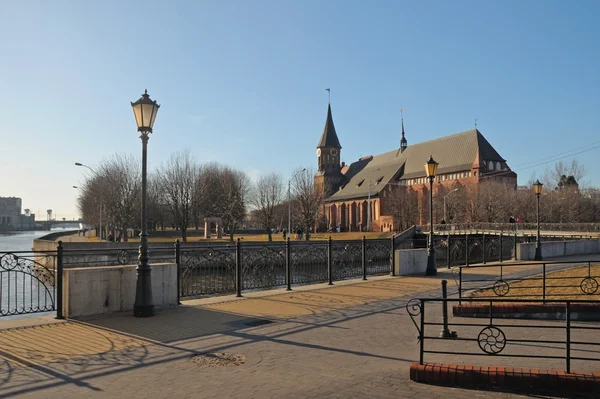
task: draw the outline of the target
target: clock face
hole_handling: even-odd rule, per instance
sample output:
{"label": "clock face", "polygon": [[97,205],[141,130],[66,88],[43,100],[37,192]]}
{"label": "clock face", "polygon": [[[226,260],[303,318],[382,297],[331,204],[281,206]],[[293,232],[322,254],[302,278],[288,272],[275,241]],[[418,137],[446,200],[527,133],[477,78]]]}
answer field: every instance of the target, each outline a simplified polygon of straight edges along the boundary
{"label": "clock face", "polygon": [[337,154],[337,149],[333,148],[330,151],[331,156],[336,156]]}
{"label": "clock face", "polygon": [[319,158],[321,155],[321,149],[317,149],[316,153]]}

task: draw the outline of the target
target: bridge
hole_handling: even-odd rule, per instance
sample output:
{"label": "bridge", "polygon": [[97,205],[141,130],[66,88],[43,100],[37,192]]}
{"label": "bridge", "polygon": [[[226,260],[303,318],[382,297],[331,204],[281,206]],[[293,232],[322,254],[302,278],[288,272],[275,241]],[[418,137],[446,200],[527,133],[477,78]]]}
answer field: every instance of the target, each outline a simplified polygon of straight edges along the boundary
{"label": "bridge", "polygon": [[[532,223],[449,223],[447,224],[434,224],[434,235],[441,235],[487,234],[494,235],[516,235],[520,237],[531,236],[536,236],[537,232],[537,224]],[[583,238],[600,238],[600,223],[540,223],[540,235],[543,237],[560,237]],[[428,225],[421,225],[415,227],[424,233],[428,233],[430,229]]]}
{"label": "bridge", "polygon": [[72,221],[66,220],[65,221],[59,220],[48,220],[44,221],[40,220],[35,221],[36,228],[40,228],[44,230],[51,230],[51,228],[67,228],[80,229],[80,222],[76,220],[70,220]]}

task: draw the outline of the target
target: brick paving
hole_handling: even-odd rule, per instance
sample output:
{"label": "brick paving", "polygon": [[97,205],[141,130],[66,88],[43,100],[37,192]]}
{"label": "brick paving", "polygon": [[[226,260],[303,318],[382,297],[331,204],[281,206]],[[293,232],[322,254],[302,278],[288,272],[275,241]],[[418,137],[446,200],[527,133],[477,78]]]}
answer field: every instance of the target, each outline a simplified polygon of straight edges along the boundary
{"label": "brick paving", "polygon": [[[443,270],[439,277],[375,278],[365,282],[346,282],[333,286],[299,287],[292,292],[276,291],[246,294],[242,300],[226,297],[189,301],[175,309],[162,311],[154,318],[137,319],[128,315],[14,328],[0,330],[0,397],[62,398],[67,397],[128,397],[139,396],[189,398],[371,398],[465,398],[514,398],[522,396],[498,392],[473,391],[420,384],[409,380],[409,367],[418,357],[417,333],[405,310],[405,303],[412,297],[439,295],[440,278],[452,278]],[[196,354],[223,352],[244,355],[245,363],[239,366],[219,367],[202,367],[190,360]],[[246,325],[257,318],[268,319],[274,323],[251,327]],[[511,358],[493,358],[493,363],[515,363]],[[490,357],[477,357],[476,364],[489,365]],[[439,308],[428,314],[439,319]],[[561,367],[558,360],[547,365]],[[536,368],[544,368],[539,360]]]}

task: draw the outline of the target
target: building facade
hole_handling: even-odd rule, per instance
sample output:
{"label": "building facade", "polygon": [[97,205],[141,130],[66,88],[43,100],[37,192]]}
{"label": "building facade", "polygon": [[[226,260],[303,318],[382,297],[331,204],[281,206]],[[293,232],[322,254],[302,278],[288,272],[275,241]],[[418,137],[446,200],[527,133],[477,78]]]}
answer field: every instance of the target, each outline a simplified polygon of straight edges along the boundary
{"label": "building facade", "polygon": [[21,198],[11,197],[0,197],[0,231],[10,231],[33,230],[35,229],[35,215],[28,213],[24,215],[22,213],[22,202]]}
{"label": "building facade", "polygon": [[317,147],[318,170],[315,176],[315,184],[324,194],[325,200],[323,221],[329,230],[352,231],[391,231],[398,230],[393,216],[400,202],[393,200],[402,192],[410,191],[418,197],[418,223],[422,224],[427,220],[428,212],[425,205],[429,200],[429,182],[425,173],[424,165],[431,155],[439,164],[434,184],[434,194],[440,190],[451,190],[457,183],[473,188],[485,181],[495,181],[505,184],[512,189],[516,189],[517,176],[510,168],[507,163],[477,129],[447,136],[409,146],[405,134],[403,120],[400,147],[379,155],[363,157],[356,161],[347,165],[340,161],[342,148],[334,126],[331,109],[329,104],[325,126]]}

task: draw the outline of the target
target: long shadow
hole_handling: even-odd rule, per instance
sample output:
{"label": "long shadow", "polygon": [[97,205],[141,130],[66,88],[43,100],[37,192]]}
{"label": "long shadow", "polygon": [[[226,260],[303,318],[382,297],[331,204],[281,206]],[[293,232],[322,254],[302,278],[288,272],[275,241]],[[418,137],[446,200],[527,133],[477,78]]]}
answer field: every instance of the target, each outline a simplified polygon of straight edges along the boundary
{"label": "long shadow", "polygon": [[[45,365],[33,365],[35,370],[56,380],[46,382],[32,381],[23,385],[18,389],[11,389],[10,392],[0,393],[1,398],[68,384],[75,384],[83,388],[94,389],[87,381],[131,370],[188,358],[196,354],[228,350],[238,346],[267,340],[278,344],[300,346],[312,349],[341,352],[356,356],[364,356],[399,361],[411,361],[407,359],[384,356],[363,352],[285,340],[281,337],[325,327],[331,327],[336,324],[377,314],[385,314],[404,307],[406,300],[402,297],[379,302],[320,313],[321,318],[326,321],[322,323],[291,319],[290,323],[301,323],[297,327],[271,333],[258,334],[239,331],[250,328],[244,323],[255,319],[211,310],[195,308],[187,308],[182,311],[186,317],[182,318],[181,309],[159,313],[156,317],[148,319],[138,319],[128,316],[126,322],[119,323],[113,318],[84,321],[79,324],[145,341],[147,345],[168,350],[170,353],[156,359],[144,358],[137,361],[128,358],[129,364],[118,364],[119,353],[112,355],[113,363],[104,364],[101,370],[79,370],[72,374],[59,369],[70,362],[82,368],[91,363],[82,358]],[[184,348],[174,342],[218,335],[223,337],[239,338],[234,342],[213,345],[208,349],[201,351]],[[198,320],[224,319],[218,326],[208,320],[199,332]],[[176,329],[153,328],[153,324],[158,325],[173,325],[174,320]],[[84,377],[76,376],[85,373]],[[177,317],[169,315],[177,313]],[[423,297],[428,293],[422,292]],[[102,362],[103,357],[97,361]]]}
{"label": "long shadow", "polygon": [[[439,297],[439,289],[432,289],[419,292],[408,293],[398,297],[381,300],[285,320],[270,326],[280,325],[279,330],[271,331],[265,327],[249,327],[247,323],[257,318],[194,307],[183,307],[158,313],[155,317],[147,319],[134,318],[130,315],[76,322],[89,328],[103,330],[143,341],[143,345],[160,349],[166,352],[159,356],[133,358],[123,351],[88,361],[84,358],[43,365],[37,364],[29,364],[33,369],[55,380],[46,382],[32,381],[5,393],[0,392],[0,398],[22,393],[39,391],[47,388],[70,384],[93,390],[97,389],[87,382],[99,378],[135,369],[149,367],[154,365],[188,358],[199,353],[222,351],[256,342],[267,341],[282,345],[300,346],[309,349],[332,351],[357,356],[371,357],[397,361],[412,361],[407,359],[339,348],[333,348],[311,343],[297,342],[282,338],[284,337],[309,331],[320,328],[334,327],[347,328],[335,325],[380,314],[402,315],[407,300],[415,296],[424,297]],[[181,347],[183,341],[192,341],[212,336],[227,338],[236,338],[236,341],[212,345],[201,351]],[[62,366],[70,362],[80,367],[77,371],[61,370]],[[84,370],[91,364],[102,367],[96,370]],[[119,363],[119,358],[122,354],[126,361]],[[0,352],[1,355],[10,357],[10,354]],[[287,328],[288,322],[294,326]],[[243,331],[252,328],[251,332]],[[95,360],[100,364],[92,364]]]}

